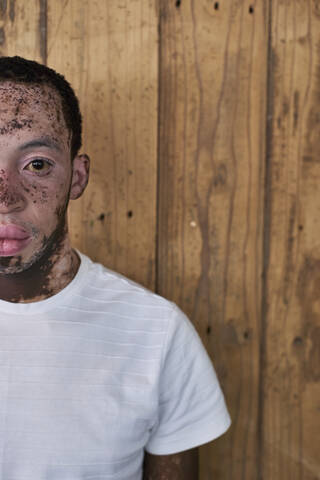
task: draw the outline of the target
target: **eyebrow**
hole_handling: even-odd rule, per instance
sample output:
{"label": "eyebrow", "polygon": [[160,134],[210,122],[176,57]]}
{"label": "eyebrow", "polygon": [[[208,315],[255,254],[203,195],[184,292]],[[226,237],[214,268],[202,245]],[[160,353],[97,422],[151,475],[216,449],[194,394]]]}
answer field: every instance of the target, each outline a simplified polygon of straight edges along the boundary
{"label": "eyebrow", "polygon": [[19,146],[19,150],[25,150],[30,148],[39,147],[44,147],[56,150],[57,151],[62,152],[62,150],[60,146],[56,141],[51,138],[47,137],[40,137],[42,138],[35,139],[25,143]]}

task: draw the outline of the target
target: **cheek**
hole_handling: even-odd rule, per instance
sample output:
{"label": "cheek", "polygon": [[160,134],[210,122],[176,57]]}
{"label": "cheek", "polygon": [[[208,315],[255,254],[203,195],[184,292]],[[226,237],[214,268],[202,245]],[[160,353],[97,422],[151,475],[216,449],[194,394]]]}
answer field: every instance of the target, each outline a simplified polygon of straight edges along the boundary
{"label": "cheek", "polygon": [[69,200],[69,191],[65,184],[61,183],[59,187],[59,190],[54,192],[55,200],[54,205],[55,203],[55,212],[57,217],[60,218],[64,215],[65,215],[67,208]]}
{"label": "cheek", "polygon": [[40,183],[25,181],[22,184],[22,189],[24,193],[29,199],[30,202],[38,206],[45,206],[46,208],[50,205],[54,206],[55,205],[63,203],[66,201],[67,193],[68,193],[66,184],[61,182],[53,185],[44,185]]}
{"label": "cheek", "polygon": [[49,190],[47,186],[36,184],[23,182],[22,187],[24,194],[28,197],[30,202],[38,206],[45,205],[48,203],[50,195],[49,194]]}
{"label": "cheek", "polygon": [[13,177],[9,178],[7,174],[6,174],[4,170],[0,170],[0,201],[1,205],[3,205],[8,208],[13,208],[17,205],[22,205],[23,203],[21,196],[21,187],[19,187],[19,183],[17,179]]}
{"label": "cheek", "polygon": [[34,215],[38,218],[38,222],[47,226],[49,230],[62,219],[66,211],[68,202],[68,190],[64,182],[50,186],[38,184],[24,184],[23,188],[29,199],[29,207],[34,211]]}

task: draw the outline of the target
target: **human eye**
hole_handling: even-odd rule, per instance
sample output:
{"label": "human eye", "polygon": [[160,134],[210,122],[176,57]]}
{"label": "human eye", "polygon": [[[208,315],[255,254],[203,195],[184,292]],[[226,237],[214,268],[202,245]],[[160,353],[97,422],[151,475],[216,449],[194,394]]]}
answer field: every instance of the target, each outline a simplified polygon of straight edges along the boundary
{"label": "human eye", "polygon": [[24,168],[24,170],[26,170],[32,173],[34,173],[40,176],[43,176],[49,173],[52,167],[52,165],[48,160],[40,158],[35,158],[27,164]]}

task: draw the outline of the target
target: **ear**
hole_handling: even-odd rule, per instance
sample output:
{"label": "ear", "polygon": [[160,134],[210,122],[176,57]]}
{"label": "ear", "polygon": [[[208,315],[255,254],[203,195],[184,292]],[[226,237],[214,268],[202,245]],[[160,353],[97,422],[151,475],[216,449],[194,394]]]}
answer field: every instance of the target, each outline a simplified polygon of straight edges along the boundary
{"label": "ear", "polygon": [[70,190],[70,194],[69,198],[74,200],[80,197],[84,191],[88,183],[90,166],[90,158],[85,154],[81,154],[83,155],[78,155],[74,158],[73,163],[72,178]]}

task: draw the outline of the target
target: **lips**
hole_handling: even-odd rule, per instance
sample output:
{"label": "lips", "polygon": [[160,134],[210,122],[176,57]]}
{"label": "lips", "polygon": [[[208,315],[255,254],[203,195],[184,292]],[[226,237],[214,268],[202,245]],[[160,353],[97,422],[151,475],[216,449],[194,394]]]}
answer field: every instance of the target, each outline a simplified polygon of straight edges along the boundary
{"label": "lips", "polygon": [[28,237],[29,237],[29,235],[25,230],[18,226],[13,224],[10,224],[6,225],[0,225],[0,239],[24,239]]}
{"label": "lips", "polygon": [[12,224],[6,225],[0,225],[0,256],[10,256],[14,255],[23,249],[31,240],[30,235],[22,228],[16,225]]}

